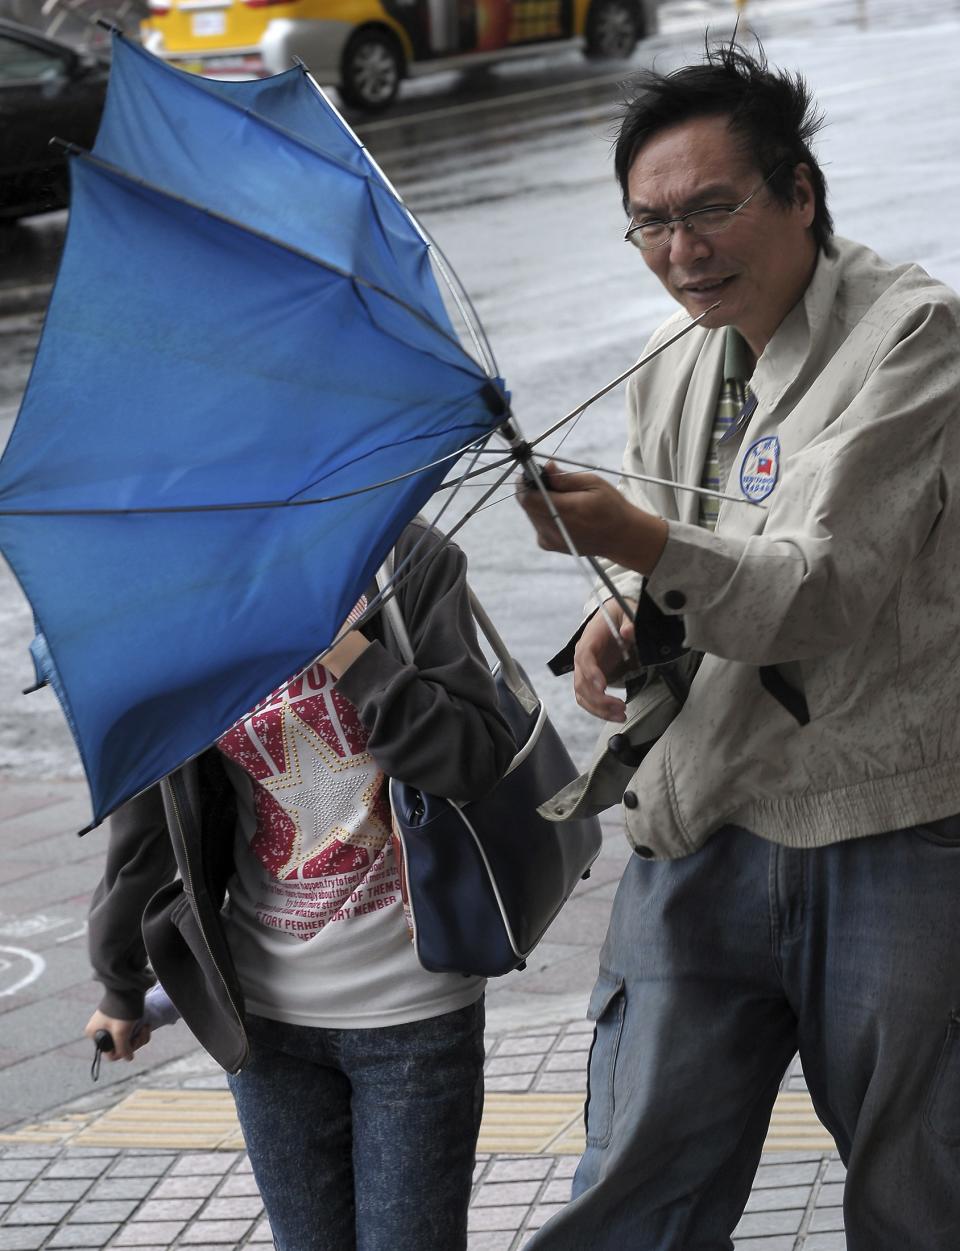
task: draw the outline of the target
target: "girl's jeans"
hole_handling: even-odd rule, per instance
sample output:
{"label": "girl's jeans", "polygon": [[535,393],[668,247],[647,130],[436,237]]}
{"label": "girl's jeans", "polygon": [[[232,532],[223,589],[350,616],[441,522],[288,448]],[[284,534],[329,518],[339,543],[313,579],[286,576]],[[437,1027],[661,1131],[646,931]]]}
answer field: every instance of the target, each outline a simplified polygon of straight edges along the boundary
{"label": "girl's jeans", "polygon": [[696,855],[656,864],[633,855],[618,889],[590,1011],[597,1027],[590,1063],[586,1150],[574,1182],[574,1200],[530,1242],[540,1251],[728,1251],[751,1188],[781,1078],[798,1049],[812,1099],[847,1167],[844,1203],[847,1251],[956,1251],[960,1246],[960,820],[956,819],[803,851],[784,848],[737,827],[723,827]]}
{"label": "girl's jeans", "polygon": [[469,1007],[429,1019],[391,1027],[338,1030],[295,1026],[251,1015],[246,1019],[252,1054],[243,1070],[229,1079],[253,1169],[279,1251],[462,1251],[467,1245],[466,1220],[483,1099],[483,998]]}

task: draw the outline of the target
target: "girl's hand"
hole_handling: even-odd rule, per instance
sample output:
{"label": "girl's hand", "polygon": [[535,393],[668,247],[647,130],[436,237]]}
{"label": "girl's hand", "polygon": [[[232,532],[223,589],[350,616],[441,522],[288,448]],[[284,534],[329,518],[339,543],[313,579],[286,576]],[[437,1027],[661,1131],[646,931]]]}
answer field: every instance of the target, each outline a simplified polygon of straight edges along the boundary
{"label": "girl's hand", "polygon": [[150,1027],[145,1025],[138,1027],[138,1022],[134,1020],[126,1020],[109,1017],[98,1009],[91,1017],[84,1030],[84,1035],[92,1039],[98,1030],[102,1029],[109,1032],[114,1042],[113,1050],[101,1053],[110,1061],[122,1059],[132,1061],[135,1051],[147,1043],[151,1035]]}

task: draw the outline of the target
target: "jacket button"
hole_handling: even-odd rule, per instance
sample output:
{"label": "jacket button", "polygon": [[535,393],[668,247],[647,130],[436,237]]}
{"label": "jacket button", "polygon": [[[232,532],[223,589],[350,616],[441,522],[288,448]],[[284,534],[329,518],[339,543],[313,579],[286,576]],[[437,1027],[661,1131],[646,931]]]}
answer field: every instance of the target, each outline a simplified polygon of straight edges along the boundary
{"label": "jacket button", "polygon": [[623,796],[623,802],[624,806],[630,809],[635,809],[639,803],[637,795],[632,790],[626,790]]}
{"label": "jacket button", "polygon": [[643,858],[652,858],[654,854],[653,850],[649,847],[644,845],[640,845],[633,848],[636,854]]}
{"label": "jacket button", "polygon": [[686,597],[685,593],[679,590],[668,590],[664,596],[664,602],[668,608],[675,610],[680,610],[686,605]]}

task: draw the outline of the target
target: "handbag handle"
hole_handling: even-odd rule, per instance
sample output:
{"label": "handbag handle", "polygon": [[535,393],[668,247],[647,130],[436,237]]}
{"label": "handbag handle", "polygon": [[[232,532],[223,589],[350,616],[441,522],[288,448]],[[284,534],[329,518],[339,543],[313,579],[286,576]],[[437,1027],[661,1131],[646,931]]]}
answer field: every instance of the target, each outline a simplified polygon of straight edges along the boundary
{"label": "handbag handle", "polygon": [[[525,678],[492,622],[471,588],[468,585],[469,604],[476,623],[487,640],[500,666],[500,671],[506,685],[529,714],[539,709],[539,699]],[[382,606],[400,652],[407,664],[414,664],[413,649],[396,594],[390,594]],[[394,563],[394,554],[391,549],[376,576],[378,588],[382,592],[393,577]]]}

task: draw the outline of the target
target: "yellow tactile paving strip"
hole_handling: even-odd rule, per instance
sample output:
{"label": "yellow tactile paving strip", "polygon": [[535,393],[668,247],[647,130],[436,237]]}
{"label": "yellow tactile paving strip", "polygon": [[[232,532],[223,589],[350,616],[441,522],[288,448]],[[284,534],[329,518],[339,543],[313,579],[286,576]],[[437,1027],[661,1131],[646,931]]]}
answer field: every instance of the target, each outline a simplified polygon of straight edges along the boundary
{"label": "yellow tactile paving strip", "polygon": [[[225,1091],[143,1089],[135,1092],[106,1112],[64,1117],[0,1136],[0,1142],[37,1142],[120,1148],[170,1148],[180,1150],[239,1150],[244,1147],[230,1094]],[[486,1097],[478,1150],[485,1153],[577,1155],[583,1151],[582,1095],[575,1094],[513,1094],[490,1092]],[[833,1150],[834,1143],[817,1118],[807,1093],[791,1092],[778,1095],[764,1149],[768,1151]]]}

